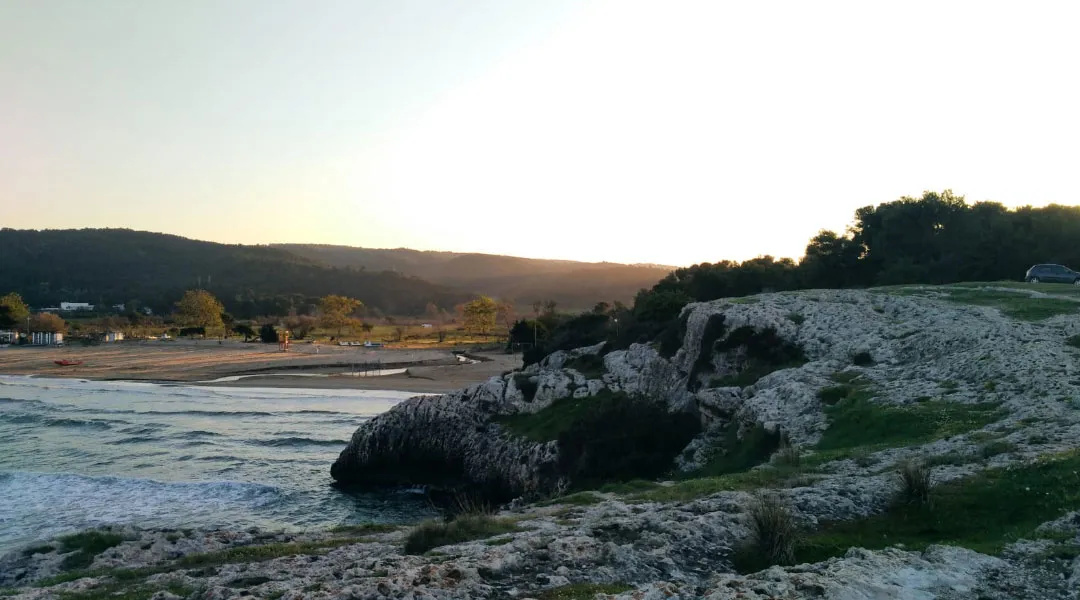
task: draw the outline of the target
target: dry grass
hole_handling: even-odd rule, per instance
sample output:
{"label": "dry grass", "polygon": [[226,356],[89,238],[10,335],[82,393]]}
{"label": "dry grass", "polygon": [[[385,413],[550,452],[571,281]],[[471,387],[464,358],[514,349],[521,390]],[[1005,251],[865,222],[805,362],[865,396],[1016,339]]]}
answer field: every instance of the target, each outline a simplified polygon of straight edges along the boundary
{"label": "dry grass", "polygon": [[898,472],[902,485],[900,493],[900,501],[907,504],[924,505],[928,504],[930,500],[931,480],[931,468],[923,463],[915,461],[908,461],[900,465]]}
{"label": "dry grass", "polygon": [[743,573],[754,572],[773,565],[792,565],[796,560],[794,549],[798,540],[798,531],[792,513],[786,504],[774,495],[761,496],[750,508],[752,535],[748,543],[737,551],[733,559],[736,569]]}

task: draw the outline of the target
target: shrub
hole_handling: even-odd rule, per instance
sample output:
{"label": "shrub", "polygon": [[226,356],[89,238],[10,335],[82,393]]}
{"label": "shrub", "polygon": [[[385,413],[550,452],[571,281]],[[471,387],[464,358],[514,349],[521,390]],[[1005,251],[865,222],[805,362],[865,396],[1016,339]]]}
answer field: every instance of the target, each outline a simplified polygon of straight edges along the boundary
{"label": "shrub", "polygon": [[[724,340],[709,343],[715,351],[725,352],[738,350],[739,364],[737,373],[718,379],[713,379],[710,383],[715,386],[735,386],[744,387],[752,384],[774,371],[802,366],[806,361],[805,355],[800,347],[779,337],[774,329],[768,328],[759,331],[749,325],[733,330]],[[699,359],[698,370],[711,369],[712,354],[704,351],[706,339],[702,339],[703,352]],[[692,373],[690,383],[694,384],[696,373]]]}
{"label": "shrub", "polygon": [[1080,334],[1071,336],[1066,340],[1066,344],[1073,347],[1080,348]]}
{"label": "shrub", "polygon": [[902,485],[899,500],[907,504],[924,505],[929,503],[931,486],[931,469],[923,463],[912,461],[904,462],[899,468],[898,472]]}
{"label": "shrub", "polygon": [[860,366],[871,366],[875,364],[875,362],[870,352],[864,350],[852,354],[851,359],[853,365]]}
{"label": "shrub", "polygon": [[798,467],[801,463],[801,455],[798,449],[790,445],[787,441],[782,439],[779,449],[774,458],[774,462],[779,466],[792,467]]}
{"label": "shrub", "polygon": [[787,315],[788,319],[797,325],[800,325],[804,323],[806,319],[804,315],[796,312],[792,312]]}
{"label": "shrub", "polygon": [[606,367],[602,356],[595,354],[584,354],[566,362],[564,367],[576,370],[589,379],[600,379],[606,371]]}
{"label": "shrub", "polygon": [[123,542],[123,538],[115,534],[98,531],[86,531],[80,533],[64,536],[58,539],[61,545],[60,553],[70,553],[62,560],[61,567],[66,570],[88,567],[97,555],[112,547],[116,546]]}
{"label": "shrub", "polygon": [[772,454],[780,447],[782,436],[778,433],[770,433],[759,424],[746,431],[740,440],[738,425],[733,423],[726,426],[723,441],[703,467],[694,473],[695,476],[713,476],[746,471],[767,461]]}
{"label": "shrub", "polygon": [[268,323],[259,328],[259,336],[262,342],[267,343],[278,343],[278,334],[275,327],[271,324]]}
{"label": "shrub", "polygon": [[845,384],[827,387],[819,390],[818,397],[825,405],[834,405],[850,396],[855,390],[855,386]]}
{"label": "shrub", "polygon": [[515,386],[522,392],[526,402],[532,402],[538,389],[538,384],[531,376],[523,374],[514,374],[514,380]]}
{"label": "shrub", "polygon": [[516,532],[521,530],[512,520],[491,517],[484,515],[462,515],[448,522],[428,521],[417,526],[407,536],[404,549],[406,554],[422,554],[432,548],[495,536],[500,534]]}
{"label": "shrub", "polygon": [[608,393],[599,395],[586,402],[585,409],[558,436],[560,469],[579,485],[657,477],[669,470],[675,457],[700,430],[699,420],[691,414],[669,412],[665,404],[648,399]]}
{"label": "shrub", "polygon": [[745,546],[737,551],[733,561],[737,569],[744,573],[757,571],[772,565],[790,565],[795,563],[795,548],[797,541],[797,530],[792,513],[784,503],[774,496],[766,496],[761,498],[751,506],[750,512],[751,522],[751,538]]}
{"label": "shrub", "polygon": [[981,445],[979,449],[979,453],[983,458],[988,459],[994,456],[1011,452],[1015,450],[1016,445],[1006,440],[994,440]]}

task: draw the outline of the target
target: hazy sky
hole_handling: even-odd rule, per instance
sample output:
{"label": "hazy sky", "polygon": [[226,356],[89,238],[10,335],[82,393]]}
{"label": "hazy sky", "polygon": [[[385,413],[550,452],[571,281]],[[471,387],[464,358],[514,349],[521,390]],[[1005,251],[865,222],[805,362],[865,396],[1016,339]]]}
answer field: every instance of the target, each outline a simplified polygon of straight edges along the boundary
{"label": "hazy sky", "polygon": [[131,227],[224,242],[308,242],[475,251],[544,257],[678,264],[769,255],[798,257],[817,229],[843,229],[857,207],[950,187],[970,201],[989,199],[1011,205],[1080,204],[1080,41],[1077,2],[742,2],[494,0],[281,1],[271,0],[0,0],[0,227]]}

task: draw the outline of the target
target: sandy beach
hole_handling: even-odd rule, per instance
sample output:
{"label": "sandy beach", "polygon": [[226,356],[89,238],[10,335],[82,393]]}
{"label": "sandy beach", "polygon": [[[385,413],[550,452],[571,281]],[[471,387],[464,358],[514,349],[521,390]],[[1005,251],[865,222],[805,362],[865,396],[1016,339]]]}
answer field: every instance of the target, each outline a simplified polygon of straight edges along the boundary
{"label": "sandy beach", "polygon": [[[216,386],[295,387],[329,389],[380,389],[427,393],[438,393],[452,391],[520,366],[522,356],[498,353],[469,354],[478,360],[464,362],[447,349],[399,349],[348,347],[321,345],[294,344],[287,353],[279,351],[276,345],[210,340],[171,340],[126,342],[93,346],[44,347],[14,346],[0,349],[0,374],[114,380],[203,383]],[[79,366],[58,366],[57,360],[82,361]],[[378,376],[370,375],[375,369],[394,373]]]}

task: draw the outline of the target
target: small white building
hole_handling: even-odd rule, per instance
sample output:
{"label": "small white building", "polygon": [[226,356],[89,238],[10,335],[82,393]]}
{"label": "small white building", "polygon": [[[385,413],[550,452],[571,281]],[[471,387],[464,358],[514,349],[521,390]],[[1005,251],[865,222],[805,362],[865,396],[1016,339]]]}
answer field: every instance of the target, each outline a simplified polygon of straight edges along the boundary
{"label": "small white building", "polygon": [[91,311],[94,309],[94,305],[88,303],[74,302],[60,302],[60,311],[73,311],[86,310]]}
{"label": "small white building", "polygon": [[124,303],[118,303],[120,304],[115,304],[112,306],[113,310],[117,312],[122,313],[124,312],[126,308],[126,304]]}
{"label": "small white building", "polygon": [[63,345],[63,334],[58,332],[33,332],[31,335],[31,344],[34,345],[44,346],[51,345]]}
{"label": "small white building", "polygon": [[115,331],[108,331],[104,334],[103,341],[109,343],[122,341],[124,340],[124,336],[123,332]]}
{"label": "small white building", "polygon": [[0,330],[0,344],[11,344],[17,342],[18,334],[14,331]]}

